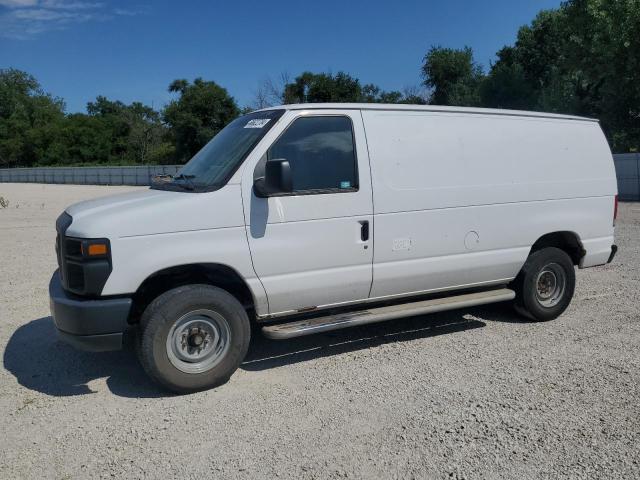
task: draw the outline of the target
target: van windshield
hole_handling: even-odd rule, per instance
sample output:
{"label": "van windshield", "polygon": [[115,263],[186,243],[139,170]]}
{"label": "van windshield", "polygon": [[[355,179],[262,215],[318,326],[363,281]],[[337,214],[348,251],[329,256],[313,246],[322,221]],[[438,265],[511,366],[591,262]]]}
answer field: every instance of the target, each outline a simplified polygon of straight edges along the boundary
{"label": "van windshield", "polygon": [[253,113],[239,117],[230,123],[216,135],[174,176],[164,181],[154,182],[151,188],[156,189],[199,192],[216,190],[224,186],[229,179],[256,145],[283,114],[285,110],[269,110]]}

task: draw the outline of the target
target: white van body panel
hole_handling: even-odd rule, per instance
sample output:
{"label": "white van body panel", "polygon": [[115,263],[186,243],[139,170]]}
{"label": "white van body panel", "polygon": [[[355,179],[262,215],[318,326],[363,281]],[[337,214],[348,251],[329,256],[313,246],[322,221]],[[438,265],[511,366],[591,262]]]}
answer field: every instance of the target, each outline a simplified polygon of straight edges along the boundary
{"label": "white van body panel", "polygon": [[552,118],[435,112],[364,110],[363,115],[367,135],[373,180],[376,235],[372,297],[510,281],[516,276],[535,241],[545,234],[557,231],[569,231],[577,234],[587,252],[582,266],[606,263],[613,241],[612,208],[617,186],[609,148],[597,122]]}
{"label": "white van body panel", "polygon": [[149,189],[141,191],[131,192],[84,201],[71,206],[67,210],[74,220],[68,231],[68,235],[89,238],[105,237],[105,233],[117,238],[126,237],[145,236],[178,232],[236,227],[242,227],[244,223],[238,185],[228,184],[220,190],[198,194],[185,191],[169,191]]}
{"label": "white van body panel", "polygon": [[[371,183],[365,137],[359,110],[338,110],[326,109],[289,112],[269,133],[271,141],[261,142],[244,164],[242,178],[242,187],[247,233],[255,270],[267,293],[271,314],[282,314],[306,308],[368,299],[372,277],[373,245],[373,213]],[[352,120],[359,174],[359,190],[354,192],[300,195],[258,198],[253,191],[254,169],[270,145],[298,118],[309,116],[346,116]],[[370,222],[370,239],[364,243],[360,237],[362,220]]]}
{"label": "white van body panel", "polygon": [[100,198],[79,203],[69,207],[67,211],[74,219],[67,232],[68,236],[82,238],[109,238],[110,242],[114,267],[103,289],[102,295],[129,294],[135,292],[146,278],[169,267],[193,264],[219,264],[232,268],[246,281],[253,295],[257,310],[268,312],[266,295],[253,269],[245,231],[240,185],[228,184],[219,190],[206,193],[172,192],[152,189]]}

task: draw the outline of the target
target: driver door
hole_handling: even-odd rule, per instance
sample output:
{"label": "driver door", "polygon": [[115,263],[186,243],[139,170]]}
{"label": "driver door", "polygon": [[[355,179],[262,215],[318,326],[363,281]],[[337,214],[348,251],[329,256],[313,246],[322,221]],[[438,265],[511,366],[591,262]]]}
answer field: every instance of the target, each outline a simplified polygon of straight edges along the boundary
{"label": "driver door", "polygon": [[[270,314],[310,310],[324,306],[356,301],[368,298],[372,281],[373,239],[373,211],[370,172],[362,119],[359,111],[310,110],[287,112],[274,142],[253,157],[253,162],[243,172],[242,185],[246,230],[254,268],[267,293]],[[266,159],[284,158],[290,163],[294,192],[263,198],[257,197],[253,190],[254,179],[263,175]]]}

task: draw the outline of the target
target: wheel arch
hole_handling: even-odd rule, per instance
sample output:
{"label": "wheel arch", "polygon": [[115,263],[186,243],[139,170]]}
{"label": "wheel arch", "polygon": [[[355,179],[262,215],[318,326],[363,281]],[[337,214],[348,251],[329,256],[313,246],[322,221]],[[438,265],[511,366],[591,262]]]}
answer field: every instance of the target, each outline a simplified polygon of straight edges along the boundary
{"label": "wheel arch", "polygon": [[171,289],[190,284],[207,284],[223,289],[236,298],[248,312],[251,319],[255,311],[256,300],[252,291],[245,279],[234,269],[225,264],[213,263],[195,263],[168,267],[149,275],[140,285],[132,297],[133,305],[129,320],[130,323],[138,323],[140,317],[148,304],[160,295]]}
{"label": "wheel arch", "polygon": [[569,255],[574,265],[579,265],[586,252],[578,234],[571,231],[557,231],[555,232],[551,232],[541,236],[535,241],[530,250],[529,255],[544,248],[551,247],[559,248]]}

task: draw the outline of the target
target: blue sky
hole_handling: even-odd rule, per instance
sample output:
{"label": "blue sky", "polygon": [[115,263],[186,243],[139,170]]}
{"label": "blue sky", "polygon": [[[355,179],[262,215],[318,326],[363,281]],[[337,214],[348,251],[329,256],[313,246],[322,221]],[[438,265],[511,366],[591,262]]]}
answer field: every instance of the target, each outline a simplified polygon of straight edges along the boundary
{"label": "blue sky", "polygon": [[138,100],[158,108],[171,99],[166,87],[173,79],[202,77],[225,86],[242,107],[251,103],[260,82],[267,77],[278,78],[283,71],[294,77],[302,71],[345,71],[359,78],[364,83],[375,83],[388,91],[420,84],[420,64],[425,53],[432,44],[453,47],[472,46],[478,61],[486,67],[495,59],[495,52],[504,45],[512,43],[519,26],[529,22],[540,9],[558,7],[560,0],[488,0],[483,2],[467,0],[380,1],[376,0],[254,1],[215,2],[211,1],[156,2],[81,0],[0,0],[0,68],[15,67],[35,75],[46,90],[67,100],[67,111],[84,111],[86,103],[99,95],[128,102]]}

